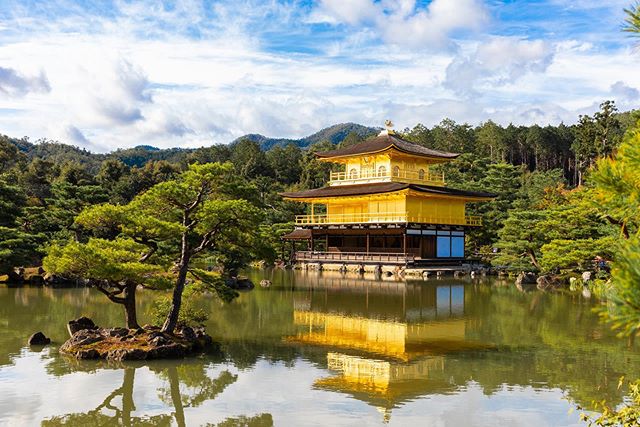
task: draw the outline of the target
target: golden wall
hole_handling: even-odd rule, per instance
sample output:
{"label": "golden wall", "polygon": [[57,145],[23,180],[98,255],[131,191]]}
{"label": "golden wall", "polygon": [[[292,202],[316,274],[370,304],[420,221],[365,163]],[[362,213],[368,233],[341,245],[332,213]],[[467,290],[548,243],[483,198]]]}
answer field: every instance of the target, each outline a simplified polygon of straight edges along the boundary
{"label": "golden wall", "polygon": [[343,222],[350,219],[357,221],[373,221],[377,219],[383,220],[388,216],[406,215],[409,221],[440,223],[465,224],[465,203],[463,199],[428,197],[422,197],[409,194],[399,194],[395,196],[379,197],[368,196],[354,197],[331,201],[326,204],[328,221]]}
{"label": "golden wall", "polygon": [[345,171],[348,177],[364,177],[387,176],[392,173],[396,167],[401,171],[414,172],[416,173],[422,169],[427,177],[429,173],[429,166],[431,162],[427,159],[399,155],[392,152],[392,153],[349,158],[345,159]]}

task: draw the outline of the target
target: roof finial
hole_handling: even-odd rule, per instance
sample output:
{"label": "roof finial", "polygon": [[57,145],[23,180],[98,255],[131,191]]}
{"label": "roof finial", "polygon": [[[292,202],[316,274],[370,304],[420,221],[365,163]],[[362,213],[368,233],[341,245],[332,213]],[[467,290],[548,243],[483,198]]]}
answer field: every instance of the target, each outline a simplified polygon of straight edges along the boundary
{"label": "roof finial", "polygon": [[394,124],[393,123],[391,120],[387,119],[386,121],[385,119],[385,129],[380,132],[380,135],[390,135],[395,133],[393,129]]}

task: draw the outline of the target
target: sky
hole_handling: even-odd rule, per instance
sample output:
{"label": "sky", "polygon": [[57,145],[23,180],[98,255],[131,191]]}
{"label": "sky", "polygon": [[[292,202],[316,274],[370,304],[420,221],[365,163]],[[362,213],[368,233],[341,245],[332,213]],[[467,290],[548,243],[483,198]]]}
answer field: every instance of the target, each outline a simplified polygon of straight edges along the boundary
{"label": "sky", "polygon": [[160,147],[198,147],[227,142],[250,132],[273,137],[301,138],[335,123],[353,122],[378,127],[390,118],[400,130],[420,123],[431,127],[445,118],[477,125],[489,119],[501,124],[541,124],[575,123],[580,114],[592,114],[603,100],[613,99],[621,111],[640,107],[640,43],[621,31],[624,10],[633,0],[431,0],[210,1],[30,0],[0,0],[0,133],[19,138],[56,140],[99,152],[145,144]]}

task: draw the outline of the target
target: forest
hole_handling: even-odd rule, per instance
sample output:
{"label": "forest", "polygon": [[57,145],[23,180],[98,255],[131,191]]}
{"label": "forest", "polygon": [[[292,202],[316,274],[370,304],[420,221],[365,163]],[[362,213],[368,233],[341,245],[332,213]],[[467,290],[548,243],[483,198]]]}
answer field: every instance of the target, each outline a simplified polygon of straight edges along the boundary
{"label": "forest", "polygon": [[[334,143],[327,139],[302,148],[293,141],[278,141],[266,150],[251,136],[233,142],[194,149],[159,149],[143,145],[106,154],[94,154],[79,148],[47,140],[35,142],[2,136],[0,143],[0,275],[10,275],[15,267],[39,266],[49,247],[72,240],[84,241],[93,235],[75,219],[86,208],[103,204],[125,205],[156,185],[178,177],[194,164],[228,164],[228,175],[234,188],[228,189],[227,198],[245,200],[260,213],[247,244],[221,249],[215,256],[220,264],[231,263],[236,268],[251,261],[262,260],[272,263],[283,255],[280,235],[292,229],[294,215],[306,213],[303,206],[280,199],[279,192],[315,188],[325,185],[333,165],[316,161],[314,152],[335,148]],[[552,126],[501,126],[489,120],[475,127],[445,119],[431,129],[420,124],[400,132],[405,139],[439,150],[462,153],[456,161],[443,166],[447,185],[456,188],[486,191],[498,194],[494,201],[470,206],[471,214],[483,215],[483,227],[470,232],[467,243],[467,256],[506,270],[554,272],[589,269],[596,255],[611,261],[617,238],[635,233],[632,225],[602,209],[602,205],[595,202],[594,185],[591,173],[597,161],[614,153],[625,138],[625,134],[640,117],[640,111],[618,112],[613,101],[604,101],[596,114],[580,116],[576,124]],[[376,133],[376,129],[357,127],[336,143],[343,147],[358,143]]]}

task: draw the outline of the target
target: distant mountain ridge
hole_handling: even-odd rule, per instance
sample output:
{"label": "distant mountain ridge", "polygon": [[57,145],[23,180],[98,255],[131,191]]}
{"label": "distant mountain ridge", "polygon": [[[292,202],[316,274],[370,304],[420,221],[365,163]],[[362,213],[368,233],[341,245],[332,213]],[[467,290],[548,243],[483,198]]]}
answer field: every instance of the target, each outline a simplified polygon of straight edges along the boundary
{"label": "distant mountain ridge", "polygon": [[[203,148],[169,148],[163,149],[148,145],[140,145],[130,148],[118,148],[109,153],[93,153],[83,148],[59,142],[45,140],[34,143],[27,140],[8,137],[0,134],[1,139],[14,145],[29,158],[37,158],[51,161],[57,164],[72,162],[83,164],[90,170],[95,173],[103,160],[110,158],[119,159],[129,166],[142,166],[146,163],[153,160],[164,160],[174,163],[183,162],[187,155]],[[299,139],[271,138],[257,134],[248,134],[234,140],[230,144],[234,144],[243,139],[248,139],[259,144],[262,150],[266,151],[276,146],[285,146],[292,143],[303,149],[317,142],[328,141],[335,145],[339,144],[352,132],[364,137],[378,133],[379,129],[352,123],[343,123],[330,126],[308,136]]]}
{"label": "distant mountain ridge", "polygon": [[347,135],[353,132],[362,137],[366,137],[378,133],[380,129],[366,126],[354,123],[342,123],[340,124],[332,125],[306,137],[298,139],[276,138],[270,138],[260,134],[250,134],[244,135],[234,140],[232,144],[236,143],[241,140],[247,139],[258,143],[263,150],[268,150],[276,146],[285,146],[292,143],[302,148],[306,148],[313,144],[323,141],[328,141],[335,145],[343,141]]}

